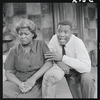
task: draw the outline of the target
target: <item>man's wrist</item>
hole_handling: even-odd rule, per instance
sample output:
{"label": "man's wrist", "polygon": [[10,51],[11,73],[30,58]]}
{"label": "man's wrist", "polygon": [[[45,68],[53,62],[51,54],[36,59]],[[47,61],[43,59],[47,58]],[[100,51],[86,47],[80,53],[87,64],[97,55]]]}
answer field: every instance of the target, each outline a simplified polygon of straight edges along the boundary
{"label": "man's wrist", "polygon": [[63,58],[63,55],[60,60],[61,62]]}
{"label": "man's wrist", "polygon": [[62,62],[61,60],[59,61],[55,61],[55,62],[57,65]]}
{"label": "man's wrist", "polygon": [[19,80],[17,83],[17,84],[19,87],[22,82]]}

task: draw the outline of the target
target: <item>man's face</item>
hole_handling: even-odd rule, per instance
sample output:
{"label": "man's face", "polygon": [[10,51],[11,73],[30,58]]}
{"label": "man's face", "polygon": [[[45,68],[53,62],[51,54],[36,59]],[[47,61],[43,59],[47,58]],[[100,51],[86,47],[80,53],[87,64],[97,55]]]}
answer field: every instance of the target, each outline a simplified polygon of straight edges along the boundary
{"label": "man's face", "polygon": [[57,33],[57,37],[59,42],[61,45],[65,45],[69,40],[71,36],[72,32],[71,33],[71,29],[69,25],[58,25]]}
{"label": "man's face", "polygon": [[28,29],[29,28],[22,28],[24,29],[20,29],[19,34],[19,38],[21,43],[24,45],[31,43],[32,39],[32,37],[35,35],[31,33]]}

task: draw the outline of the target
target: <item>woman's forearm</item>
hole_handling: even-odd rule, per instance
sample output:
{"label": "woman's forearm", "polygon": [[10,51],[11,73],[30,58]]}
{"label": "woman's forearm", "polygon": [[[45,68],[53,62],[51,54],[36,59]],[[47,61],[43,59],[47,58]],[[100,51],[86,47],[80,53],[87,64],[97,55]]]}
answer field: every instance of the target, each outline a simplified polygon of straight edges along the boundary
{"label": "woman's forearm", "polygon": [[33,78],[37,79],[36,80],[40,78],[46,71],[52,67],[52,61],[50,61],[46,62],[35,74],[31,77]]}
{"label": "woman's forearm", "polygon": [[5,73],[8,80],[16,84],[17,85],[19,85],[21,82],[15,75],[13,72],[6,71]]}

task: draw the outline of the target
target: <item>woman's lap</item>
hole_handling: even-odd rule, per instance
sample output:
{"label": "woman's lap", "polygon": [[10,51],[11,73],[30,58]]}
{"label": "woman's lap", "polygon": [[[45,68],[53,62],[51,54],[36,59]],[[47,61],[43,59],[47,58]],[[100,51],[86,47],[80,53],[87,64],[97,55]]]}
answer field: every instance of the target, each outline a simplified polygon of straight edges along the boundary
{"label": "woman's lap", "polygon": [[18,95],[18,98],[42,98],[42,92],[41,85],[43,84],[36,84],[32,89],[31,91],[25,94],[22,94],[22,93]]}
{"label": "woman's lap", "polygon": [[3,82],[3,95],[7,96],[9,98],[17,98],[18,94],[21,93],[21,92],[16,84],[12,83],[8,81],[4,81],[6,82]]}
{"label": "woman's lap", "polygon": [[22,93],[17,85],[8,81],[4,81],[6,82],[3,82],[3,98],[41,98],[42,97],[42,93],[41,86],[43,84],[36,84],[32,89],[30,92],[24,94]]}

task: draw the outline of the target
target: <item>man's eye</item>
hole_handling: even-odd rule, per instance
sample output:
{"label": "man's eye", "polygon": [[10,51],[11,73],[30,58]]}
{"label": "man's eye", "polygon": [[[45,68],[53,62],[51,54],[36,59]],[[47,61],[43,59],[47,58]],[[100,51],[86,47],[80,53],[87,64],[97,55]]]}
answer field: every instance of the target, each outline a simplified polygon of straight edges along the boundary
{"label": "man's eye", "polygon": [[66,34],[70,32],[68,31],[64,31]]}
{"label": "man's eye", "polygon": [[59,30],[57,31],[60,33],[63,31]]}
{"label": "man's eye", "polygon": [[67,33],[69,32],[65,31],[63,32]]}

